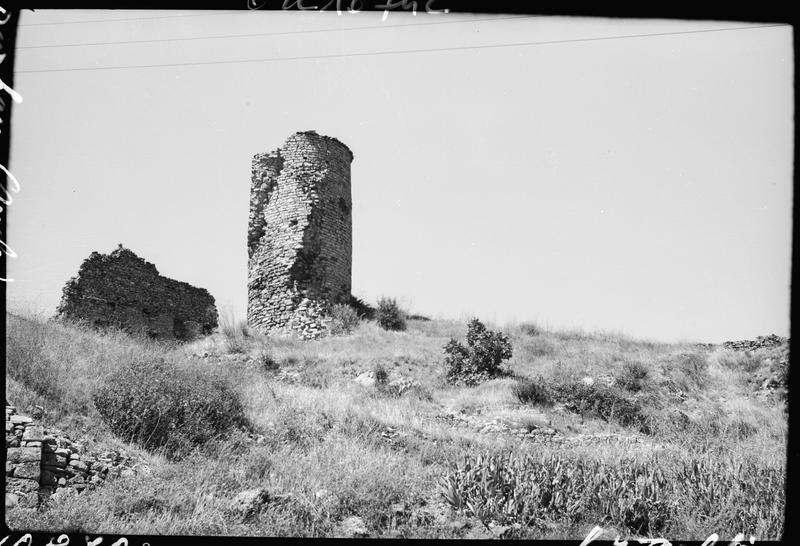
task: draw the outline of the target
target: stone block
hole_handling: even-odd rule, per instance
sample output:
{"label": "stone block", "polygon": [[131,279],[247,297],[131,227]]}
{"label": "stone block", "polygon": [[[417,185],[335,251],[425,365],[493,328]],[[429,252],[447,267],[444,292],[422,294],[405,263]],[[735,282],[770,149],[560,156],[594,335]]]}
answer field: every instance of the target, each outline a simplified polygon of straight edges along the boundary
{"label": "stone block", "polygon": [[39,441],[24,441],[20,444],[25,447],[34,447],[41,448],[43,442]]}
{"label": "stone block", "polygon": [[68,464],[68,466],[73,468],[84,472],[88,471],[88,466],[85,462],[78,460],[71,460]]}
{"label": "stone block", "polygon": [[21,415],[11,415],[10,422],[15,425],[32,423],[33,419],[27,416]]}
{"label": "stone block", "polygon": [[39,490],[39,483],[36,481],[28,479],[23,479],[11,477],[6,478],[6,492],[22,493],[35,492]]}
{"label": "stone block", "polygon": [[18,505],[20,496],[13,493],[6,493],[5,500],[5,505],[6,511],[15,507]]}
{"label": "stone block", "polygon": [[7,461],[14,463],[19,463],[39,461],[41,460],[41,449],[34,447],[20,447],[16,448],[11,448],[7,449]]}
{"label": "stone block", "polygon": [[41,472],[40,462],[30,462],[26,463],[19,463],[14,469],[13,478],[23,478],[33,480],[39,480]]}
{"label": "stone block", "polygon": [[23,435],[23,441],[43,441],[45,438],[44,427],[37,425],[34,425],[27,427]]}

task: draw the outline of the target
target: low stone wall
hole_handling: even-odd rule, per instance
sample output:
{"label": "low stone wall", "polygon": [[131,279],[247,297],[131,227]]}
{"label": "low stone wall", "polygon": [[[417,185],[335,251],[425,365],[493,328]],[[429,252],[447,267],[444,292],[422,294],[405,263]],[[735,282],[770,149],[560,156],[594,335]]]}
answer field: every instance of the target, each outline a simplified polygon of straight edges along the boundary
{"label": "low stone wall", "polygon": [[789,339],[778,336],[774,334],[771,334],[766,336],[759,336],[754,340],[727,341],[722,343],[722,347],[726,349],[740,351],[754,351],[759,349],[776,347],[789,342]]}
{"label": "low stone wall", "polygon": [[17,414],[15,406],[6,406],[6,507],[20,506],[25,507],[34,507],[54,494],[76,494],[95,487],[114,477],[135,475],[139,473],[150,473],[145,465],[136,464],[133,458],[117,451],[89,452],[82,443],[72,440],[59,431],[46,429],[27,416]]}
{"label": "low stone wall", "polygon": [[9,504],[9,495],[13,496],[11,501],[17,501],[20,505],[29,507],[38,505],[40,485],[43,429],[35,425],[30,417],[16,414],[16,409],[12,406],[6,406],[6,504]]}

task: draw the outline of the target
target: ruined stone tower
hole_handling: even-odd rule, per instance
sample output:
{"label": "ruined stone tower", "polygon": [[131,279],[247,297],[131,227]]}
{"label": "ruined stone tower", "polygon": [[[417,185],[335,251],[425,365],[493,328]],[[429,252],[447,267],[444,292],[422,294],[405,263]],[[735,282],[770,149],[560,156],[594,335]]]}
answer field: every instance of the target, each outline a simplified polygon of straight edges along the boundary
{"label": "ruined stone tower", "polygon": [[348,147],[334,138],[308,131],[295,133],[276,151],[254,155],[252,163],[250,209],[248,239],[248,324],[258,331],[265,333],[278,330],[291,330],[306,338],[316,337],[326,330],[326,314],[333,303],[347,301],[351,290],[352,237],[350,166],[354,156]]}

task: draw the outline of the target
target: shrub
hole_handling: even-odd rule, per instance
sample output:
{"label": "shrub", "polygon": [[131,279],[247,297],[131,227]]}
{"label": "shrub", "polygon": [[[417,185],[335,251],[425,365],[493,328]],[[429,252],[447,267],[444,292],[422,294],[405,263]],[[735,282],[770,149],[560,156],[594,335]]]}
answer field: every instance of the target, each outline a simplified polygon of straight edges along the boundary
{"label": "shrub", "polygon": [[447,380],[452,383],[461,383],[472,385],[504,373],[500,367],[502,361],[512,357],[512,348],[507,336],[501,333],[489,330],[475,317],[468,323],[467,340],[466,347],[454,339],[450,339],[444,348]]}
{"label": "shrub", "polygon": [[279,364],[268,350],[262,349],[257,358],[257,362],[260,368],[265,371],[269,372],[278,370],[280,368]]}
{"label": "shrub", "polygon": [[377,364],[373,370],[376,384],[379,388],[384,387],[388,384],[389,377],[388,373],[382,364]]}
{"label": "shrub", "polygon": [[379,325],[383,328],[387,330],[401,331],[406,329],[406,324],[405,315],[398,305],[394,298],[381,298],[378,302],[378,306],[376,316]]}
{"label": "shrub", "polygon": [[639,403],[624,396],[617,389],[600,384],[588,384],[578,381],[571,381],[562,383],[554,383],[548,386],[555,400],[563,403],[566,409],[584,416],[589,416],[599,418],[605,421],[616,421],[624,426],[633,426],[646,433],[651,430],[645,413]]}
{"label": "shrub", "polygon": [[353,307],[343,304],[336,304],[332,307],[330,315],[331,319],[330,328],[330,333],[334,335],[349,334],[357,327],[360,321],[358,313]]}
{"label": "shrub", "polygon": [[541,328],[537,325],[533,323],[524,323],[520,325],[521,331],[526,335],[532,337],[538,336],[542,334]]}
{"label": "shrub", "polygon": [[104,384],[93,393],[94,406],[113,433],[152,450],[163,450],[166,456],[175,459],[187,454],[191,449],[233,428],[248,428],[243,404],[235,391],[221,378],[210,373],[180,368],[164,359],[148,362],[134,362],[125,364],[109,376]]}
{"label": "shrub", "polygon": [[619,386],[632,392],[636,392],[640,391],[645,387],[649,374],[648,368],[638,361],[625,362],[621,371],[615,376],[616,382]]}
{"label": "shrub", "polygon": [[512,389],[514,395],[522,404],[539,405],[548,405],[551,403],[549,390],[542,383],[532,381],[528,379],[522,379],[517,382]]}

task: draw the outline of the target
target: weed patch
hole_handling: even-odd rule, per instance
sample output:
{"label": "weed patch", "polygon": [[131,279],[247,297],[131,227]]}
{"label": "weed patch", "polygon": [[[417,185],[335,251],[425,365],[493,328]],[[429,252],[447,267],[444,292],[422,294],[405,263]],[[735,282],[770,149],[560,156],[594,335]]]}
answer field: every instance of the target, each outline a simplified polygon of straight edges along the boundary
{"label": "weed patch", "polygon": [[243,406],[237,394],[224,380],[209,373],[180,368],[164,360],[147,362],[133,362],[119,367],[93,395],[94,404],[104,421],[114,433],[123,438],[137,443],[150,450],[162,450],[169,458],[181,458],[193,448],[233,428],[248,427]]}

